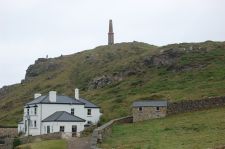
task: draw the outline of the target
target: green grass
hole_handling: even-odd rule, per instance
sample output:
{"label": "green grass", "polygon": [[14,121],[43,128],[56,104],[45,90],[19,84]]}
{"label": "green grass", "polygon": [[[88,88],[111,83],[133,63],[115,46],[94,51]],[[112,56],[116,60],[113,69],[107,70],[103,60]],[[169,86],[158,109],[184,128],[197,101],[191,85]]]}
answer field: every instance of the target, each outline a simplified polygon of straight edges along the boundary
{"label": "green grass", "polygon": [[43,141],[27,144],[21,145],[16,148],[18,149],[67,149],[67,144],[66,140],[45,140],[47,141]]}
{"label": "green grass", "polygon": [[202,149],[211,148],[225,144],[225,108],[220,108],[216,109],[213,109],[195,112],[175,115],[160,119],[151,120],[132,124],[125,124],[115,125],[113,128],[111,137],[106,139],[101,146],[102,148],[107,149],[115,148],[116,149],[176,149]]}
{"label": "green grass", "polygon": [[[121,43],[110,46],[100,46],[94,49],[81,52],[75,54],[49,60],[59,66],[56,70],[48,71],[44,71],[39,75],[28,82],[24,84],[17,84],[9,87],[9,90],[6,95],[0,97],[0,125],[12,125],[16,126],[18,122],[22,119],[23,105],[33,99],[33,94],[39,92],[46,95],[51,90],[55,90],[60,94],[74,96],[74,88],[80,88],[81,97],[85,98],[95,103],[101,107],[103,113],[102,122],[106,122],[113,118],[129,115],[131,114],[131,105],[134,100],[154,98],[159,99],[163,98],[172,101],[177,101],[189,99],[196,99],[205,98],[211,96],[224,96],[225,84],[225,42],[214,42],[209,41],[202,43],[187,43],[170,45],[162,47],[158,47],[143,43],[138,42],[126,43]],[[173,66],[176,67],[183,67],[192,66],[191,69],[184,71],[177,71],[171,70],[169,66],[152,67],[148,67],[143,64],[143,60],[147,57],[160,54],[160,50],[164,50],[184,48],[188,49],[192,45],[195,49],[201,47],[202,50],[185,52],[183,54]],[[90,81],[97,77],[105,75],[112,75],[116,73],[120,73],[124,70],[136,68],[144,73],[128,76],[124,76],[122,80],[101,88],[90,90],[88,87]]]}

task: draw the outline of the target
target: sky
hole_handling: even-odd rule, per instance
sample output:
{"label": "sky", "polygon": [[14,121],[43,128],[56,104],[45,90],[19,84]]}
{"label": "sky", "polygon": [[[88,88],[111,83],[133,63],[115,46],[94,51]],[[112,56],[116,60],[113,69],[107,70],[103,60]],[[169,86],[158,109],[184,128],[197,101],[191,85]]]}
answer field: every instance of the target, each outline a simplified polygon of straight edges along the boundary
{"label": "sky", "polygon": [[200,42],[208,40],[219,41],[225,41],[225,0],[0,0],[0,87],[20,82],[24,77],[28,66],[34,63],[36,59],[43,57],[56,57],[62,54],[66,55],[93,48],[98,46],[107,44],[108,21],[112,18],[116,43],[124,42],[139,41],[160,46],[173,43],[190,42]]}

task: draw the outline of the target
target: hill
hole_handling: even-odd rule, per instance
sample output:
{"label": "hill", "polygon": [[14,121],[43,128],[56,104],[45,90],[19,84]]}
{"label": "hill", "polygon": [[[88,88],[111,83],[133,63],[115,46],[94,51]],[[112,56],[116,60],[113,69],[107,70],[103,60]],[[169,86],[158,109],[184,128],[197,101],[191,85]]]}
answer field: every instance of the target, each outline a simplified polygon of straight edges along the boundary
{"label": "hill", "polygon": [[81,96],[93,102],[102,107],[102,111],[104,114],[102,118],[102,122],[107,121],[113,118],[130,114],[130,108],[132,101],[139,99],[144,99],[153,98],[160,99],[162,98],[171,101],[177,101],[187,99],[195,99],[207,97],[224,95],[225,85],[225,42],[217,42],[208,41],[201,43],[187,43],[175,44],[159,47],[140,42],[122,43],[109,46],[99,46],[94,49],[81,52],[72,55],[62,56],[56,58],[46,59],[41,58],[35,61],[35,64],[29,66],[26,73],[25,79],[19,84],[4,87],[0,89],[0,125],[16,125],[18,121],[22,119],[22,112],[24,104],[33,99],[33,94],[38,92],[44,94],[51,90],[55,90],[60,94],[74,96],[74,88],[77,87],[81,89]]}

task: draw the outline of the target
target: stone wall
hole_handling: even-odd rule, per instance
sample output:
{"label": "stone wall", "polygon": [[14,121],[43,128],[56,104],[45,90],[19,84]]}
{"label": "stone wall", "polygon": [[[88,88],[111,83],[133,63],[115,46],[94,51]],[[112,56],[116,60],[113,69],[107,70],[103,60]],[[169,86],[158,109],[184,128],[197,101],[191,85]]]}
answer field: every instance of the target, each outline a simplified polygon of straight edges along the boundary
{"label": "stone wall", "polygon": [[209,98],[198,100],[185,100],[178,102],[168,103],[167,112],[168,115],[179,113],[181,113],[195,111],[206,109],[212,108],[225,106],[225,97],[212,97],[214,98]]}
{"label": "stone wall", "polygon": [[13,147],[13,139],[11,138],[5,138],[4,141],[5,143],[4,144],[0,144],[0,149],[12,149]]}
{"label": "stone wall", "polygon": [[0,138],[12,137],[16,137],[18,135],[17,128],[0,128]]}
{"label": "stone wall", "polygon": [[127,116],[129,117],[124,117],[112,120],[105,124],[95,129],[92,134],[91,141],[91,147],[89,148],[93,149],[97,149],[97,144],[102,142],[104,139],[110,135],[112,131],[112,127],[114,124],[123,123],[132,123],[133,121],[133,117],[131,116]]}
{"label": "stone wall", "polygon": [[150,119],[165,117],[167,112],[166,111],[167,107],[159,107],[159,110],[156,110],[156,107],[142,107],[142,109],[140,112],[139,107],[135,107],[132,109],[133,115],[133,122],[142,121]]}

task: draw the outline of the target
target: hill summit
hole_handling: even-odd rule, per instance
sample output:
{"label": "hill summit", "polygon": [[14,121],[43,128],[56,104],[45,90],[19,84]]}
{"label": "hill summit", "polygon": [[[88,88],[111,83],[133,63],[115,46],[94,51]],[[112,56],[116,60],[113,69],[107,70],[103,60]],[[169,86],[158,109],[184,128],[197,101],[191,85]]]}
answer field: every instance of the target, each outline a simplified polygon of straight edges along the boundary
{"label": "hill summit", "polygon": [[0,125],[16,125],[21,117],[24,104],[32,100],[34,93],[40,93],[45,94],[51,90],[56,90],[59,94],[63,94],[73,96],[73,91],[77,86],[81,91],[81,96],[86,98],[95,103],[101,106],[103,114],[102,120],[103,122],[113,118],[130,114],[131,104],[134,100],[145,99],[166,99],[170,101],[174,101],[188,99],[195,99],[207,97],[224,95],[225,85],[225,42],[219,42],[208,41],[200,43],[188,43],[174,44],[160,47],[139,42],[122,43],[106,46],[100,46],[93,49],[69,55],[46,59],[42,58],[36,60],[34,64],[30,65],[27,70],[25,78],[18,84],[4,87],[0,89]]}

